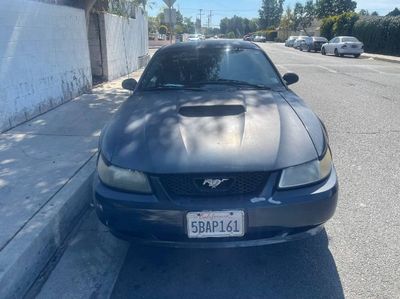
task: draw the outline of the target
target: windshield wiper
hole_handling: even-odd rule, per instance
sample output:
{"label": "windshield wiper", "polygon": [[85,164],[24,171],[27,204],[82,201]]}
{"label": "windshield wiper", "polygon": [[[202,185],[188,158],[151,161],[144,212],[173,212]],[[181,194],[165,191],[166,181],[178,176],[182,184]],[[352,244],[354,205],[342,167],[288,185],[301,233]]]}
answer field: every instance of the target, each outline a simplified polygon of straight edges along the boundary
{"label": "windshield wiper", "polygon": [[198,87],[194,87],[188,86],[181,84],[164,84],[162,85],[156,86],[154,87],[144,88],[143,91],[170,90],[182,90],[199,91],[203,91],[205,90]]}
{"label": "windshield wiper", "polygon": [[214,81],[208,81],[200,82],[197,84],[202,85],[216,85],[223,84],[233,86],[244,87],[242,86],[254,88],[256,89],[269,90],[272,88],[261,84],[257,84],[251,83],[245,81],[226,79],[218,79]]}

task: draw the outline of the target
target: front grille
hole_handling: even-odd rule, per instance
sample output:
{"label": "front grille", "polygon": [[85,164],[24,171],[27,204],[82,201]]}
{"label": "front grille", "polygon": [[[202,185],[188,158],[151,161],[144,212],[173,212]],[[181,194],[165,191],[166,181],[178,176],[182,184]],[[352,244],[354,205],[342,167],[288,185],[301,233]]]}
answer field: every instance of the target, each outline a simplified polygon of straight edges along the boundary
{"label": "front grille", "polygon": [[164,175],[160,177],[161,183],[169,194],[179,196],[223,196],[260,194],[268,179],[268,173],[264,172],[246,172],[246,173],[196,174],[178,174]]}

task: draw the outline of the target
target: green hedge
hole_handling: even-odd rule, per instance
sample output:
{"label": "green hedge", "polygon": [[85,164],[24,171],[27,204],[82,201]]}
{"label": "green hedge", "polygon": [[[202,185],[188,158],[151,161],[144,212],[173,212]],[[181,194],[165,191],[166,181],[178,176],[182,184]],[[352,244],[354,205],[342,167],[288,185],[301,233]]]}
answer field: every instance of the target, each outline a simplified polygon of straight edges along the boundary
{"label": "green hedge", "polygon": [[400,56],[400,16],[393,17],[370,17],[362,18],[355,23],[353,30],[353,34],[364,43],[365,51],[367,52],[394,55]]}

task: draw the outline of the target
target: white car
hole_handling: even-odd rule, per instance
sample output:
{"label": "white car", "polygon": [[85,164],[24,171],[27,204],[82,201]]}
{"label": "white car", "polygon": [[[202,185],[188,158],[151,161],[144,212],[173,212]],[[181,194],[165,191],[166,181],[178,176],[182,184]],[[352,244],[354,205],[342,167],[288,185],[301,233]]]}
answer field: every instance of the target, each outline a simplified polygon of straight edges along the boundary
{"label": "white car", "polygon": [[192,34],[188,36],[188,41],[197,41],[204,40],[204,36],[201,34]]}
{"label": "white car", "polygon": [[255,36],[254,38],[254,42],[266,42],[266,37],[264,36]]}
{"label": "white car", "polygon": [[353,55],[357,59],[364,51],[364,47],[363,43],[358,40],[357,38],[349,36],[340,36],[334,38],[327,43],[323,44],[321,50],[321,55],[331,54],[342,57],[345,55]]}
{"label": "white car", "polygon": [[293,48],[298,49],[299,49],[301,44],[306,42],[307,39],[310,39],[310,37],[306,36],[298,36],[296,40],[294,41]]}

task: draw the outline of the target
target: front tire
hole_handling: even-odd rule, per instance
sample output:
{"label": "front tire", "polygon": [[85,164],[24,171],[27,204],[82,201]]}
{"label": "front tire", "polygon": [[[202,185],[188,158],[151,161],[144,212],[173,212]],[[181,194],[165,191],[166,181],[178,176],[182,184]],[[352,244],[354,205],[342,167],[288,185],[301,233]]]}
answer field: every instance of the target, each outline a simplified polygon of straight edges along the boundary
{"label": "front tire", "polygon": [[355,54],[354,56],[355,58],[359,58],[361,54]]}
{"label": "front tire", "polygon": [[337,49],[334,50],[334,55],[337,57],[339,57],[339,53]]}
{"label": "front tire", "polygon": [[322,48],[321,50],[321,54],[324,55],[326,55],[326,51],[325,48]]}

